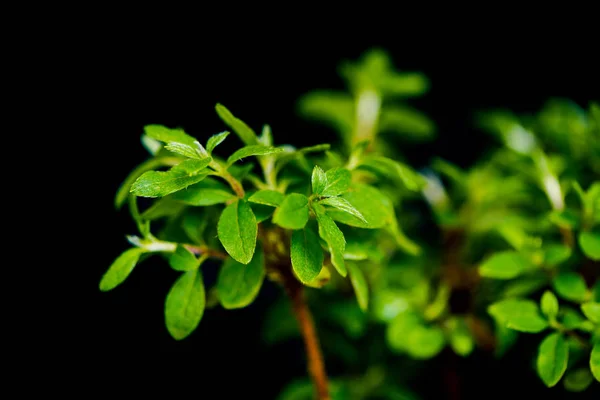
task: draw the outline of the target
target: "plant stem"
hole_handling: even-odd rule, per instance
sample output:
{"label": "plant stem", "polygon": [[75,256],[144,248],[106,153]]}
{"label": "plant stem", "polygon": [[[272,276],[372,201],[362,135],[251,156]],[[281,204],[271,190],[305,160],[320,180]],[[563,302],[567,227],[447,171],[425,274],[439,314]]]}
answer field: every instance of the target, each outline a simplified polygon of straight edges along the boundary
{"label": "plant stem", "polygon": [[315,328],[314,322],[312,316],[305,299],[303,286],[293,278],[288,280],[285,286],[288,294],[292,302],[292,307],[296,318],[299,324],[300,330],[304,341],[308,364],[308,370],[316,390],[318,400],[331,400],[328,385],[328,380],[321,348]]}

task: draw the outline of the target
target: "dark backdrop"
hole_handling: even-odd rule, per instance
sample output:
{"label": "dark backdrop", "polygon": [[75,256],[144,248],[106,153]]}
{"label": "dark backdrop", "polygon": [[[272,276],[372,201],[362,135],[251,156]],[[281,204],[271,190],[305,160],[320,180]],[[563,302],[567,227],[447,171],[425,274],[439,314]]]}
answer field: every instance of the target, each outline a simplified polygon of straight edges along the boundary
{"label": "dark backdrop", "polygon": [[[97,283],[114,258],[128,246],[124,235],[135,232],[126,212],[113,211],[113,195],[126,174],[147,156],[139,141],[143,126],[150,123],[180,126],[202,140],[224,129],[213,108],[219,101],[256,129],[269,122],[277,143],[308,144],[336,139],[330,131],[297,118],[294,110],[296,98],[308,91],[321,88],[343,89],[335,69],[341,59],[354,59],[372,45],[389,50],[398,69],[423,71],[431,80],[431,93],[411,103],[435,119],[440,133],[437,142],[407,148],[406,154],[415,165],[424,165],[434,153],[464,166],[477,158],[489,139],[472,127],[472,111],[501,106],[520,112],[535,112],[549,96],[567,96],[585,107],[599,92],[597,64],[589,60],[592,49],[585,44],[541,38],[533,42],[521,41],[519,45],[470,39],[446,39],[441,31],[430,41],[416,42],[390,34],[372,41],[330,37],[317,40],[278,38],[275,30],[268,41],[237,33],[235,40],[215,35],[180,45],[178,40],[162,41],[159,34],[151,41],[131,37],[95,43],[98,49],[89,60],[93,72],[81,83],[94,99],[86,109],[94,114],[82,127],[81,134],[93,140],[96,136],[107,165],[94,170],[101,191],[89,205],[95,221],[89,228],[102,249],[89,256],[78,284],[90,306],[80,318],[85,319],[86,329],[76,334],[78,363],[75,367],[91,388],[116,393],[126,389],[151,391],[166,387],[175,395],[192,388],[198,390],[197,398],[244,398],[251,393],[256,398],[271,399],[292,378],[306,375],[302,347],[297,341],[271,348],[262,345],[260,329],[265,309],[278,291],[269,285],[252,306],[238,311],[208,310],[195,334],[180,343],[170,339],[164,326],[163,311],[164,297],[177,275],[156,258],[139,266],[125,283],[110,293],[99,293]],[[547,393],[526,364],[510,370],[497,368],[492,360],[478,359],[460,363],[459,373],[466,376],[467,386],[488,388],[499,394],[536,390],[561,397],[561,388]],[[415,383],[415,388],[425,390],[425,398],[438,398],[440,372],[434,368],[431,375]],[[474,388],[463,398],[476,398],[478,394]],[[73,304],[69,310],[78,313],[80,304]],[[508,375],[499,380],[495,374],[502,371]]]}

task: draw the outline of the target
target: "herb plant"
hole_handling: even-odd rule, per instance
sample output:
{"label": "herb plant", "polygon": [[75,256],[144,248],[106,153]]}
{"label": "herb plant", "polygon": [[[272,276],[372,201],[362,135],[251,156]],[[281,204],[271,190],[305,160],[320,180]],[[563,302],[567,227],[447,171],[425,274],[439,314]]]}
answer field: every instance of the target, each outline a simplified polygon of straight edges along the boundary
{"label": "herb plant", "polygon": [[[325,143],[303,148],[278,143],[268,124],[258,133],[219,103],[215,111],[228,129],[201,142],[180,129],[156,125],[145,125],[141,141],[151,156],[128,175],[114,198],[117,209],[127,204],[140,232],[127,238],[132,246],[119,255],[101,279],[100,289],[107,292],[122,284],[138,263],[153,255],[164,257],[170,268],[182,272],[165,298],[165,327],[175,340],[185,339],[198,327],[206,308],[217,306],[232,310],[252,304],[266,279],[279,284],[288,298],[276,303],[265,319],[265,338],[269,343],[300,335],[304,340],[311,383],[293,382],[281,395],[281,399],[317,398],[322,399],[415,398],[394,376],[388,356],[371,356],[361,376],[338,377],[329,382],[321,346],[348,361],[360,339],[388,354],[421,362],[436,357],[445,347],[464,358],[476,351],[492,351],[501,358],[523,333],[540,336],[535,368],[541,381],[550,388],[561,382],[568,391],[583,391],[600,377],[600,106],[592,103],[587,111],[565,99],[553,99],[536,115],[517,116],[505,110],[481,113],[476,121],[498,144],[467,170],[437,157],[419,172],[411,167],[400,152],[404,141],[432,141],[438,133],[432,120],[406,103],[408,99],[426,94],[430,83],[421,73],[396,71],[385,51],[372,50],[357,61],[344,63],[339,70],[348,85],[347,92],[317,91],[304,95],[297,104],[300,115],[333,128],[342,141],[337,149]],[[201,266],[208,261],[222,263],[214,286],[205,288]],[[241,146],[231,154],[220,155],[219,146],[233,132]],[[458,295],[466,298],[462,307],[452,306]],[[431,213],[428,217],[416,212],[424,207]]]}

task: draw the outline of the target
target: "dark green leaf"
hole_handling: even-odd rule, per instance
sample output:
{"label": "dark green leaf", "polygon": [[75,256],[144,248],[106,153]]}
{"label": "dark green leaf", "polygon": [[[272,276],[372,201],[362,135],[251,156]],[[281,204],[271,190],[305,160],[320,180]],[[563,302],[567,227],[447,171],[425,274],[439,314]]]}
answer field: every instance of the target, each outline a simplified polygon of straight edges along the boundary
{"label": "dark green leaf", "polygon": [[557,316],[559,309],[559,304],[557,299],[555,295],[550,291],[546,290],[542,296],[541,301],[541,307],[542,313],[548,317],[548,318],[553,319]]}
{"label": "dark green leaf", "polygon": [[291,261],[294,272],[300,281],[306,284],[310,282],[318,276],[323,266],[324,257],[323,252],[318,238],[310,228],[306,227],[303,229],[293,231],[291,239]]}
{"label": "dark green leaf", "polygon": [[362,310],[366,312],[368,310],[369,294],[369,287],[366,280],[365,276],[363,272],[357,264],[350,262],[346,264],[350,278],[351,283],[354,289],[355,294],[359,305]]}
{"label": "dark green leaf", "polygon": [[280,206],[275,210],[272,221],[276,224],[287,229],[302,229],[308,221],[309,217],[308,198],[300,193],[293,193],[286,196]]}
{"label": "dark green leaf", "polygon": [[249,145],[254,145],[258,143],[257,137],[255,133],[246,123],[239,119],[234,116],[226,107],[221,104],[217,104],[216,109],[217,113],[223,122],[237,134],[244,144]]}
{"label": "dark green leaf", "polygon": [[561,307],[560,320],[561,324],[567,329],[576,329],[580,328],[583,323],[585,322],[585,318],[576,310],[568,306]]}
{"label": "dark green leaf", "polygon": [[202,264],[203,259],[198,259],[186,248],[180,244],[178,244],[176,250],[170,255],[169,260],[169,264],[174,270],[181,271],[188,271],[196,269]]}
{"label": "dark green leaf", "polygon": [[511,329],[522,332],[537,333],[542,331],[548,327],[548,323],[540,314],[539,309],[536,303],[530,300],[510,299],[505,299],[488,306],[488,313],[494,317],[498,322]]}
{"label": "dark green leaf", "polygon": [[562,272],[553,279],[552,283],[555,290],[559,296],[567,300],[577,302],[584,302],[587,296],[587,286],[582,276],[574,272]]}
{"label": "dark green leaf", "polygon": [[109,268],[105,273],[102,278],[99,286],[101,291],[108,291],[113,289],[122,283],[130,274],[138,262],[141,255],[146,252],[143,248],[139,248],[131,248],[123,252],[120,256],[115,259]]}
{"label": "dark green leaf", "polygon": [[408,190],[417,191],[422,189],[426,183],[426,180],[419,174],[410,167],[397,161],[381,156],[369,156],[363,158],[359,166],[374,170],[385,176],[389,176],[402,182]]}
{"label": "dark green leaf", "polygon": [[234,152],[227,160],[227,164],[230,165],[241,159],[251,156],[266,155],[280,153],[285,149],[281,148],[271,146],[254,145],[250,145],[242,148]]}
{"label": "dark green leaf", "polygon": [[180,213],[185,207],[185,205],[175,200],[171,196],[167,196],[157,200],[148,208],[141,214],[141,219],[149,221],[153,221],[161,218],[174,216]]}
{"label": "dark green leaf", "polygon": [[569,351],[568,344],[560,333],[556,332],[549,335],[544,339],[540,345],[536,365],[538,373],[540,377],[546,386],[551,387],[555,386],[558,383],[565,372],[567,367]]}
{"label": "dark green leaf", "polygon": [[218,134],[214,135],[209,138],[207,142],[206,149],[209,154],[213,154],[212,153],[215,147],[222,143],[230,133],[229,131],[225,131]]}
{"label": "dark green leaf", "polygon": [[270,218],[273,214],[275,209],[271,206],[269,206],[261,204],[251,203],[253,204],[250,204],[254,214],[256,218],[257,224],[261,222],[265,221]]}
{"label": "dark green leaf", "polygon": [[595,261],[600,261],[600,234],[592,232],[581,232],[579,236],[579,244],[584,254],[589,258]]}
{"label": "dark green leaf", "polygon": [[202,236],[207,226],[208,221],[206,215],[202,209],[196,209],[192,212],[186,213],[183,217],[182,223],[182,227],[187,236],[195,243],[204,243],[204,240]]}
{"label": "dark green leaf", "polygon": [[591,352],[590,361],[589,366],[590,364],[590,369],[596,381],[600,382],[600,341],[599,341],[595,343]]}
{"label": "dark green leaf", "polygon": [[207,178],[200,182],[190,186],[184,190],[178,191],[171,196],[173,199],[189,205],[198,206],[206,206],[228,202],[236,197],[226,185],[215,179]]}
{"label": "dark green leaf", "polygon": [[173,338],[177,340],[181,340],[187,337],[195,330],[203,316],[205,305],[205,290],[201,272],[198,268],[183,273],[177,280],[171,288],[166,298],[165,305],[165,320],[167,329]]}
{"label": "dark green leaf", "polygon": [[345,239],[343,234],[332,219],[326,213],[317,212],[317,220],[319,228],[319,236],[326,241],[328,246],[328,249],[331,255],[331,261],[334,266],[340,275],[344,277],[347,275],[347,272],[343,257],[345,249]]}
{"label": "dark green leaf", "polygon": [[206,158],[202,160],[188,160],[184,161],[165,172],[157,171],[150,171],[146,172],[135,181],[131,187],[131,193],[137,196],[144,197],[162,197],[185,188],[204,179],[207,175],[206,167],[210,162],[211,158]]}
{"label": "dark green leaf", "polygon": [[589,302],[581,305],[581,309],[584,315],[591,321],[597,324],[600,324],[600,303],[598,302]]}
{"label": "dark green leaf", "polygon": [[257,297],[263,282],[265,275],[265,269],[264,258],[262,250],[258,246],[250,263],[246,265],[240,263],[232,259],[227,259],[221,267],[218,277],[217,284],[218,295],[221,303],[225,309],[234,309],[246,307]]}
{"label": "dark green leaf", "polygon": [[570,257],[572,253],[571,248],[565,245],[559,244],[552,244],[544,247],[544,264],[548,266],[553,267],[558,265],[566,261]]}
{"label": "dark green leaf", "polygon": [[280,206],[283,201],[285,196],[281,193],[273,190],[259,190],[247,199],[249,201],[254,203],[261,204],[276,207]]}
{"label": "dark green leaf", "polygon": [[368,223],[361,213],[351,204],[345,198],[339,197],[329,197],[319,201],[320,204],[327,205],[350,214],[359,219],[364,223]]}
{"label": "dark green leaf", "polygon": [[563,380],[565,389],[571,392],[581,392],[588,388],[591,383],[592,383],[594,378],[587,367],[583,368],[579,368],[575,370],[568,372]]}
{"label": "dark green leaf", "polygon": [[233,259],[243,264],[248,264],[252,259],[255,251],[258,228],[255,216],[252,210],[246,201],[240,199],[227,206],[223,211],[219,219],[217,229],[219,239],[224,248]]}
{"label": "dark green leaf", "polygon": [[428,140],[434,137],[436,129],[434,123],[424,114],[412,108],[405,106],[392,105],[383,108],[381,112],[379,123],[379,130],[383,132],[392,132],[398,134],[402,137],[424,140]]}
{"label": "dark green leaf", "polygon": [[327,177],[324,171],[316,164],[312,173],[311,181],[312,187],[312,191],[314,194],[321,195],[327,184]]}
{"label": "dark green leaf", "polygon": [[351,175],[350,171],[344,168],[335,167],[329,170],[325,173],[326,177],[326,183],[320,194],[324,196],[337,196],[347,191],[350,185],[351,181]]}
{"label": "dark green leaf", "polygon": [[482,263],[479,268],[479,272],[481,276],[489,278],[502,279],[512,279],[522,274],[532,267],[532,266],[528,259],[516,251],[502,251],[494,254]]}

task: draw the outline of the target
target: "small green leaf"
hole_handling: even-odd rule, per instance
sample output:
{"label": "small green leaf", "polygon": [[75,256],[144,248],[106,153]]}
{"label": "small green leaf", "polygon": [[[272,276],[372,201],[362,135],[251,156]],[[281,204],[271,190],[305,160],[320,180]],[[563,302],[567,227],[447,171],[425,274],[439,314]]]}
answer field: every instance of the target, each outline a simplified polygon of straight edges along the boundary
{"label": "small green leaf", "polygon": [[581,232],[579,236],[579,244],[584,254],[589,258],[595,261],[600,261],[600,234],[591,232]]}
{"label": "small green leaf", "polygon": [[368,310],[369,294],[369,288],[364,274],[360,267],[353,263],[350,262],[346,264],[349,274],[351,283],[354,289],[355,294],[359,305],[362,310],[366,312]]}
{"label": "small green leaf", "polygon": [[385,157],[379,156],[370,156],[362,158],[360,166],[375,170],[381,174],[401,181],[407,189],[414,191],[419,191],[425,186],[426,180],[419,174],[407,165]]}
{"label": "small green leaf", "polygon": [[207,142],[206,149],[209,154],[213,154],[212,153],[215,147],[222,143],[227,137],[230,133],[229,131],[224,131],[222,132],[214,135],[209,138]]}
{"label": "small green leaf", "polygon": [[223,211],[218,221],[217,230],[218,236],[221,243],[229,255],[235,260],[243,264],[248,264],[252,259],[255,251],[258,229],[255,216],[249,204],[245,200],[240,199],[228,205]]}
{"label": "small green leaf", "polygon": [[105,292],[113,289],[122,283],[130,274],[138,262],[141,255],[146,252],[143,248],[139,248],[131,248],[123,252],[120,256],[115,259],[109,268],[105,273],[102,278],[99,286],[101,291]]}
{"label": "small green leaf", "polygon": [[234,152],[227,160],[227,165],[229,166],[237,161],[250,156],[254,156],[274,154],[283,152],[285,149],[281,148],[271,146],[255,145],[250,145],[242,148]]}
{"label": "small green leaf", "polygon": [[379,130],[382,132],[392,132],[402,137],[414,139],[425,140],[432,139],[435,135],[435,124],[427,116],[413,108],[402,106],[393,105],[384,107],[382,110],[379,123]]}
{"label": "small green leaf", "polygon": [[542,313],[550,319],[555,319],[558,313],[559,309],[559,304],[557,299],[555,295],[550,291],[546,290],[542,296],[541,301],[541,307]]}
{"label": "small green leaf", "polygon": [[202,181],[188,187],[184,190],[178,191],[171,196],[173,199],[189,205],[198,206],[207,206],[217,204],[225,203],[236,198],[236,197],[226,185],[215,179],[207,178]]}
{"label": "small green leaf", "polygon": [[365,223],[368,223],[361,213],[345,199],[341,197],[328,197],[318,202],[321,204],[330,206],[334,208],[345,212],[359,219]]}
{"label": "small green leaf", "polygon": [[326,183],[320,194],[324,196],[337,196],[347,191],[350,185],[351,181],[351,175],[350,171],[344,168],[337,167],[329,170],[325,173],[326,177]]}
{"label": "small green leaf", "polygon": [[536,303],[530,300],[510,299],[505,299],[492,304],[488,308],[488,313],[494,317],[498,322],[511,329],[518,331],[532,333],[537,333],[542,331],[548,327],[548,323],[540,314],[539,309]]}
{"label": "small green leaf", "polygon": [[455,353],[464,357],[472,353],[475,346],[474,339],[464,319],[460,318],[454,318],[449,320],[450,335],[449,339],[450,345]]}
{"label": "small green leaf", "polygon": [[171,288],[166,298],[165,305],[165,320],[167,329],[173,338],[177,340],[181,340],[187,337],[195,330],[203,316],[205,305],[205,290],[201,272],[198,268],[183,273],[177,280]]}
{"label": "small green leaf", "polygon": [[592,383],[594,378],[587,367],[570,371],[565,375],[565,379],[563,381],[565,389],[571,392],[581,392],[588,388],[591,383]]}
{"label": "small green leaf", "polygon": [[200,160],[205,157],[201,154],[196,145],[191,146],[183,143],[172,142],[167,144],[164,148],[169,151],[178,154],[182,155],[188,158]]}
{"label": "small green leaf", "polygon": [[306,226],[303,230],[293,230],[291,240],[291,261],[294,272],[300,281],[305,284],[310,282],[316,278],[323,267],[324,255],[318,238],[314,232]]}
{"label": "small green leaf", "polygon": [[586,321],[584,317],[576,310],[568,306],[563,306],[565,307],[561,307],[561,311],[559,320],[562,325],[567,329],[576,329],[580,328],[585,321]]}
{"label": "small green leaf", "polygon": [[552,283],[555,290],[559,296],[567,300],[579,303],[585,301],[587,294],[587,286],[582,276],[574,272],[562,272],[553,279]]}
{"label": "small green leaf", "polygon": [[558,383],[566,371],[567,367],[569,352],[568,344],[564,338],[560,333],[556,332],[547,336],[542,342],[539,347],[539,351],[536,364],[537,370],[539,376],[547,387],[553,387]]}
{"label": "small green leaf", "polygon": [[589,320],[597,324],[600,324],[600,303],[598,302],[589,302],[581,305],[581,309],[583,313],[587,318]]}
{"label": "small green leaf", "polygon": [[145,134],[149,137],[156,140],[166,143],[178,143],[185,144],[193,147],[197,139],[187,134],[181,129],[174,129],[168,128],[162,125],[152,124],[144,127]]}
{"label": "small green leaf", "polygon": [[322,168],[317,165],[314,166],[311,178],[312,191],[314,194],[321,195],[327,184],[327,177],[325,173]]}
{"label": "small green leaf", "polygon": [[348,94],[343,92],[321,91],[314,91],[302,97],[298,102],[298,109],[300,114],[306,118],[325,123],[342,134],[349,134],[353,128],[355,121],[355,103],[352,97]]}
{"label": "small green leaf", "polygon": [[442,329],[436,326],[429,326],[421,325],[410,331],[408,338],[408,354],[416,359],[429,359],[437,355],[444,347],[446,343]]}
{"label": "small green leaf", "polygon": [[281,193],[273,190],[259,190],[247,199],[249,201],[254,203],[261,204],[276,207],[280,206],[283,201],[285,196]]}
{"label": "small green leaf", "polygon": [[257,297],[265,277],[265,268],[263,251],[258,246],[252,259],[249,264],[245,265],[238,262],[232,259],[227,259],[221,267],[218,277],[217,284],[218,295],[221,303],[225,309],[234,309],[246,307]]}
{"label": "small green leaf", "polygon": [[245,145],[254,145],[258,143],[258,139],[255,133],[246,123],[239,119],[234,116],[226,107],[221,104],[216,104],[216,111],[218,115],[224,123],[234,131],[242,141]]}
{"label": "small green leaf", "polygon": [[336,221],[352,226],[361,228],[372,229],[382,228],[390,223],[394,216],[393,211],[393,205],[387,197],[377,189],[371,186],[360,183],[354,183],[348,192],[344,193],[341,197],[349,202],[353,207],[359,211],[367,223],[360,219],[344,211],[332,210],[328,210],[328,215]]}
{"label": "small green leaf", "polygon": [[521,253],[514,251],[502,251],[494,254],[482,263],[479,268],[479,272],[482,277],[501,279],[511,279],[520,275],[532,267],[531,263]]}
{"label": "small green leaf", "polygon": [[176,250],[170,255],[169,260],[169,264],[174,270],[181,271],[188,271],[196,269],[202,264],[203,259],[198,259],[186,248],[180,244],[178,244]]}
{"label": "small green leaf", "polygon": [[334,266],[340,275],[344,277],[347,275],[347,270],[345,265],[343,256],[345,251],[345,239],[343,234],[332,219],[326,214],[321,212],[317,212],[317,219],[319,230],[319,236],[327,242],[328,248],[331,255],[331,261]]}
{"label": "small green leaf", "polygon": [[544,264],[548,266],[553,267],[558,265],[564,262],[571,256],[572,252],[571,248],[565,245],[559,244],[551,244],[544,248]]}
{"label": "small green leaf", "polygon": [[308,221],[309,215],[308,198],[300,193],[293,193],[286,196],[279,207],[275,210],[272,221],[276,224],[287,229],[302,229]]}
{"label": "small green leaf", "polygon": [[149,171],[144,173],[135,181],[131,187],[131,193],[137,196],[144,197],[162,197],[185,188],[202,180],[207,176],[206,168],[212,159],[206,158],[202,160],[186,160],[173,167],[168,171],[164,172],[160,171]]}
{"label": "small green leaf", "polygon": [[590,364],[590,369],[595,379],[599,382],[600,382],[600,341],[599,341],[595,343],[591,352],[589,366]]}

